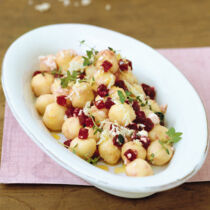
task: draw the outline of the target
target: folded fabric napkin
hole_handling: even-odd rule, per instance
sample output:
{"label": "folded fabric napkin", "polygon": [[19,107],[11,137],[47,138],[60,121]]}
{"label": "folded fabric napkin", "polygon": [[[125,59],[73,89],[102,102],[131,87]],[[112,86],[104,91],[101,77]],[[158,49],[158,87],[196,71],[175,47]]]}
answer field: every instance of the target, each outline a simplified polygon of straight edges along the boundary
{"label": "folded fabric napkin", "polygon": [[[37,183],[62,184],[85,185],[89,184],[72,174],[52,160],[26,135],[13,116],[7,105],[6,104],[5,111],[4,128],[3,132],[2,155],[0,173],[0,183]],[[210,97],[209,93],[210,89],[210,48],[204,48],[166,49],[157,50],[163,55],[169,59],[185,75],[195,88],[204,102],[208,118],[210,120]],[[189,182],[198,181],[210,181],[210,152],[202,168]]]}

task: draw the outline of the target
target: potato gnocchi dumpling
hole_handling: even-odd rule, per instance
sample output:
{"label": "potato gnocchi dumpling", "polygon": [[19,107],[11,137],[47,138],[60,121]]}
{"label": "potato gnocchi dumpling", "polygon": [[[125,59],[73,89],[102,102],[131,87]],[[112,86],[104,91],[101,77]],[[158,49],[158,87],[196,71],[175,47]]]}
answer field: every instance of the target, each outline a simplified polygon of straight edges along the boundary
{"label": "potato gnocchi dumpling", "polygon": [[53,95],[51,94],[44,94],[42,95],[41,95],[36,99],[35,106],[38,112],[42,115],[43,115],[47,106],[48,105],[54,102],[55,100]]}
{"label": "potato gnocchi dumpling", "polygon": [[35,96],[39,96],[45,94],[50,94],[51,92],[51,86],[54,80],[54,79],[53,75],[52,75],[48,73],[40,73],[42,74],[38,74],[33,77],[31,82],[31,86],[33,91],[35,95]]}
{"label": "potato gnocchi dumpling", "polygon": [[148,148],[147,155],[147,159],[154,165],[160,166],[166,164],[168,162],[169,162],[173,155],[173,148],[172,146],[167,144],[167,143],[162,142],[159,140],[155,140],[157,141],[152,142],[150,146]]}
{"label": "potato gnocchi dumpling", "polygon": [[80,124],[79,118],[77,117],[71,117],[67,119],[66,119],[62,126],[62,132],[64,136],[68,139],[73,139],[77,137],[78,137],[79,132],[80,128],[82,128],[82,126]]}
{"label": "potato gnocchi dumpling", "polygon": [[71,152],[72,151],[73,152],[82,158],[85,159],[91,158],[94,153],[96,149],[96,142],[93,138],[89,138],[85,140],[81,139],[77,137],[78,138],[73,139],[69,148]]}
{"label": "potato gnocchi dumpling", "polygon": [[138,158],[139,159],[136,159],[130,163],[126,166],[125,171],[128,176],[133,176],[142,177],[149,176],[153,175],[153,171],[151,166],[150,166],[148,162],[142,159]]}
{"label": "potato gnocchi dumpling", "polygon": [[[39,57],[39,70],[35,71],[32,76],[31,85],[32,90],[36,98],[35,103],[35,107],[41,118],[45,126],[51,131],[57,131],[62,133],[62,140],[57,140],[70,151],[92,164],[98,164],[98,161],[111,165],[122,164],[127,176],[143,177],[154,175],[153,166],[162,166],[169,163],[172,158],[175,151],[173,145],[181,139],[182,132],[178,132],[172,127],[168,127],[165,123],[165,119],[167,108],[167,104],[161,105],[156,101],[156,91],[155,87],[143,83],[139,84],[137,79],[134,75],[132,62],[110,47],[99,52],[95,49],[91,48],[81,55],[71,49],[61,50],[55,55],[47,55]],[[80,44],[84,44],[83,40]]]}
{"label": "potato gnocchi dumpling", "polygon": [[43,121],[47,128],[48,128],[53,131],[60,131],[64,122],[65,108],[61,106],[54,102],[46,106],[46,108],[43,117]]}

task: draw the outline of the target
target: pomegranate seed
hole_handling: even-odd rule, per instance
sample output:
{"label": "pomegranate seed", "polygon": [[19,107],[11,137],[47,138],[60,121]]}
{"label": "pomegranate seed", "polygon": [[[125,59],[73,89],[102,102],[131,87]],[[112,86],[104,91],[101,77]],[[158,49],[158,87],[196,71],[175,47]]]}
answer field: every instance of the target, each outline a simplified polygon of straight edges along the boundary
{"label": "pomegranate seed", "polygon": [[154,99],[156,94],[155,89],[154,87],[150,87],[150,86],[146,84],[142,84],[142,87],[146,95],[150,97],[152,99]]}
{"label": "pomegranate seed", "polygon": [[118,63],[119,65],[120,70],[125,71],[129,70],[129,66],[131,71],[132,69],[132,62],[130,60],[126,59],[120,59]]}
{"label": "pomegranate seed", "polygon": [[145,128],[144,129],[148,132],[152,130],[154,126],[154,125],[150,118],[147,118],[143,124],[145,125]]}
{"label": "pomegranate seed", "polygon": [[116,135],[113,139],[113,144],[118,147],[122,147],[122,145],[123,145],[125,141],[123,136],[120,134],[118,135]]}
{"label": "pomegranate seed", "polygon": [[35,76],[38,74],[41,74],[43,72],[39,71],[35,71],[32,76],[34,77]]}
{"label": "pomegranate seed", "polygon": [[142,111],[137,111],[136,114],[136,119],[133,121],[136,123],[140,123],[144,124],[145,120],[146,120],[146,116],[144,112]]}
{"label": "pomegranate seed", "polygon": [[107,60],[105,60],[102,64],[102,66],[104,70],[104,72],[108,72],[109,70],[110,68],[111,70],[112,64],[112,63]]}
{"label": "pomegranate seed", "polygon": [[138,130],[138,127],[136,123],[131,124],[127,125],[127,128],[130,129],[134,130]]}
{"label": "pomegranate seed", "polygon": [[85,126],[92,128],[94,125],[94,124],[91,118],[89,117],[88,116],[85,120]]}
{"label": "pomegranate seed", "polygon": [[73,116],[74,112],[74,108],[71,106],[69,106],[65,112],[65,114],[66,114],[68,118]]}
{"label": "pomegranate seed", "polygon": [[112,101],[110,97],[108,97],[105,103],[105,108],[110,109],[115,103]]}
{"label": "pomegranate seed", "polygon": [[105,108],[105,104],[103,100],[97,100],[99,101],[95,101],[95,106],[98,108],[96,109],[101,109]]}
{"label": "pomegranate seed", "polygon": [[67,101],[66,100],[66,96],[64,95],[60,95],[62,96],[57,96],[56,102],[58,102],[56,103],[62,106],[65,106]]}
{"label": "pomegranate seed", "polygon": [[81,139],[87,139],[88,137],[88,129],[84,128],[80,128],[78,137]]}
{"label": "pomegranate seed", "polygon": [[103,97],[107,96],[109,91],[105,85],[103,84],[99,85],[99,87],[97,89],[97,94],[102,97]]}
{"label": "pomegranate seed", "polygon": [[65,146],[68,147],[70,146],[72,139],[68,139],[70,140],[66,140],[64,143]]}
{"label": "pomegranate seed", "polygon": [[128,149],[124,154],[125,157],[130,161],[132,161],[136,159],[138,154],[137,150]]}
{"label": "pomegranate seed", "polygon": [[142,146],[146,149],[147,149],[151,142],[151,140],[146,136],[141,136],[140,135],[139,140],[142,144]]}
{"label": "pomegranate seed", "polygon": [[125,84],[123,80],[118,80],[115,82],[115,86],[119,87],[125,90],[129,90],[128,89]]}
{"label": "pomegranate seed", "polygon": [[135,112],[139,112],[140,111],[140,107],[138,101],[136,100],[134,100],[132,106]]}

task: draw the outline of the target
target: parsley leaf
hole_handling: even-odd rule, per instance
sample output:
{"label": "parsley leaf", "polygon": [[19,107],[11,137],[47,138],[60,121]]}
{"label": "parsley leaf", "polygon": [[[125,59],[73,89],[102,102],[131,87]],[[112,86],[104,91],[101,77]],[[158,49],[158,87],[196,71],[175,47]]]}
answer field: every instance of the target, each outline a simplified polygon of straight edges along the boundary
{"label": "parsley leaf", "polygon": [[51,70],[51,74],[58,77],[63,76],[61,69],[61,68],[57,69],[56,69],[52,71]]}
{"label": "parsley leaf", "polygon": [[97,164],[98,160],[99,162],[100,156],[97,157],[93,158],[89,158],[88,157],[87,162],[94,165]]}
{"label": "parsley leaf", "polygon": [[165,117],[163,113],[161,112],[155,112],[155,114],[159,117],[161,125],[162,124],[164,124],[164,119]]}
{"label": "parsley leaf", "polygon": [[168,143],[173,143],[171,144],[179,142],[180,141],[182,137],[180,136],[184,133],[180,132],[176,132],[175,130],[176,129],[172,127],[172,128],[169,129],[166,133],[169,137]]}
{"label": "parsley leaf", "polygon": [[116,52],[113,48],[109,47],[108,48],[109,50],[114,52],[115,54]]}
{"label": "parsley leaf", "polygon": [[80,41],[80,45],[84,44],[85,42],[85,40],[81,40],[83,41]]}
{"label": "parsley leaf", "polygon": [[62,78],[61,79],[61,86],[62,88],[66,88],[67,87],[69,82],[74,81],[74,83],[77,79],[77,77],[79,73],[80,72],[74,71],[73,71],[71,75],[69,71],[67,71],[67,76]]}
{"label": "parsley leaf", "polygon": [[143,102],[140,97],[141,96],[137,96],[136,99],[141,103],[139,104],[143,107],[147,105],[148,105],[148,102],[147,99],[145,103],[143,103]]}
{"label": "parsley leaf", "polygon": [[132,102],[134,100],[131,96],[131,92],[130,92],[127,90],[125,90],[126,96],[129,102]]}
{"label": "parsley leaf", "polygon": [[97,132],[101,133],[103,130],[102,128],[98,127],[95,121],[95,120],[94,116],[90,115],[90,116],[92,120],[94,125],[93,124],[94,135],[98,133]]}
{"label": "parsley leaf", "polygon": [[150,156],[150,162],[152,162],[153,161],[155,156],[153,152]]}
{"label": "parsley leaf", "polygon": [[126,99],[126,98],[123,93],[122,91],[118,90],[117,92],[121,103],[124,104],[124,103]]}
{"label": "parsley leaf", "polygon": [[166,153],[169,155],[170,154],[168,148],[164,145],[167,143],[160,140],[159,141],[159,142],[162,146],[164,150],[165,148]]}

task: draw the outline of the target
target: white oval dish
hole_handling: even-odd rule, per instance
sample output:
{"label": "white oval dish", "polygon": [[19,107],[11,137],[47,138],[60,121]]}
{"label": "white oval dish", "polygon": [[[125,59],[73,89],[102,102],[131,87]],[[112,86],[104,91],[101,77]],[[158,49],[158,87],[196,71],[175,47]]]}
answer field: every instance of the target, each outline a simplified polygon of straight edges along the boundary
{"label": "white oval dish", "polygon": [[[204,108],[200,99],[195,90],[183,75],[167,60],[151,48],[143,43],[125,35],[95,26],[76,24],[60,24],[41,27],[31,31],[23,35],[12,44],[7,51],[3,61],[2,84],[7,101],[15,117],[29,137],[45,152],[53,159],[62,166],[71,172],[97,187],[109,193],[123,197],[134,198],[138,198],[148,196],[154,193],[172,188],[181,184],[194,175],[201,167],[205,159],[208,148],[207,122]],[[52,137],[41,121],[34,107],[34,97],[30,85],[32,73],[37,68],[37,57],[41,55],[51,54],[63,49],[71,48],[80,51],[79,41],[84,40],[91,46],[95,46],[99,50],[110,46],[118,50],[133,62],[134,74],[138,77],[140,82],[144,82],[156,87],[157,93],[157,101],[163,104],[167,103],[169,107],[166,117],[168,126],[177,128],[176,130],[183,132],[183,138],[175,147],[176,150],[173,158],[168,166],[161,172],[153,176],[140,178],[120,176],[102,170],[89,164],[61,146]]]}

